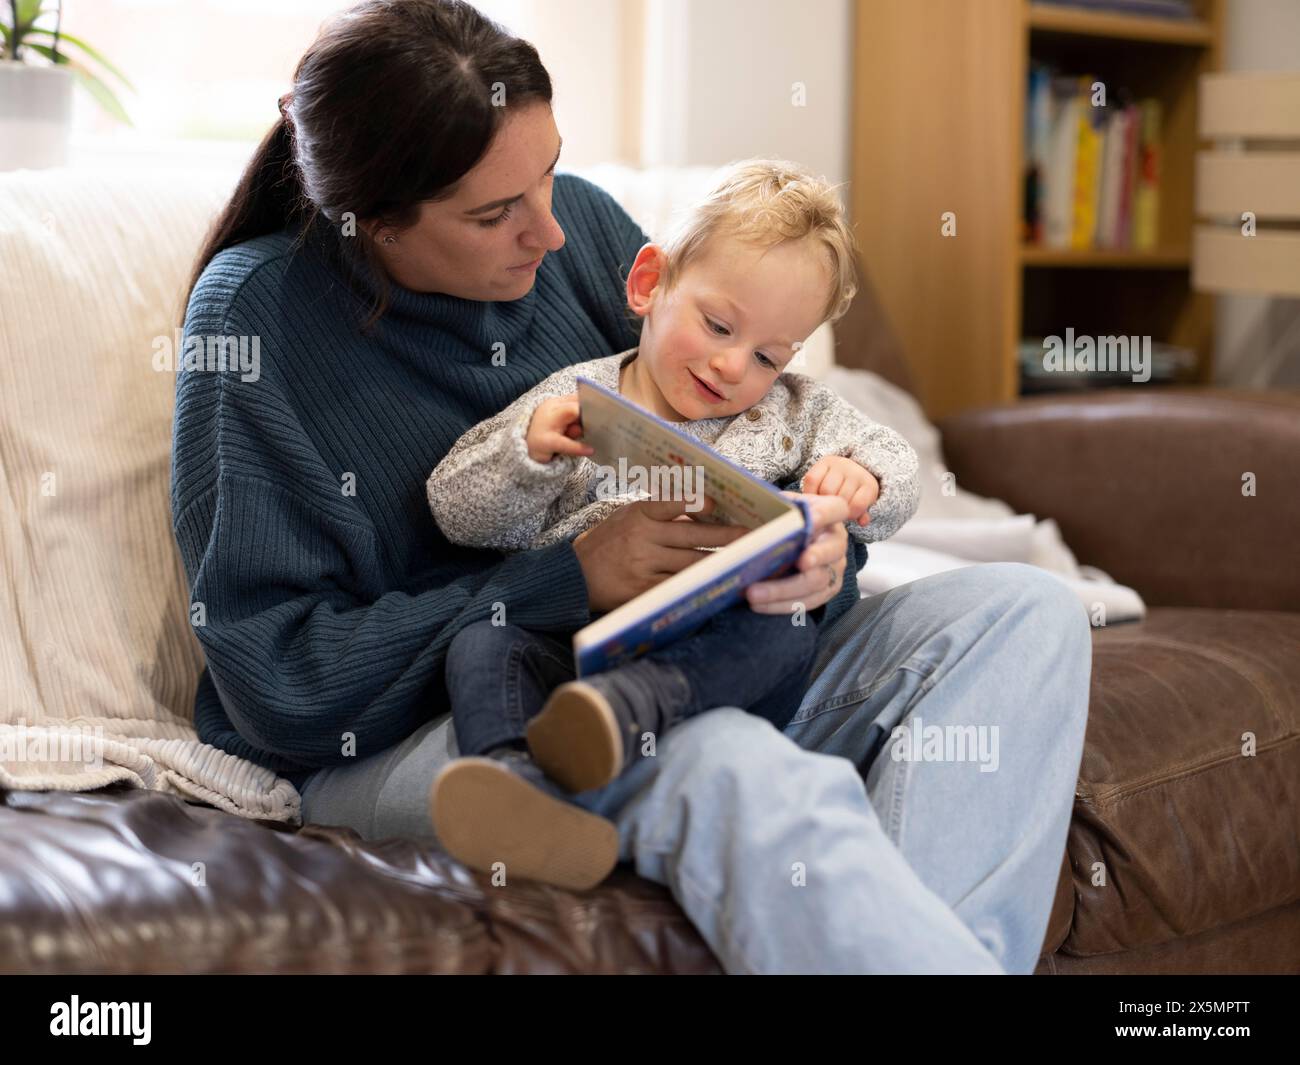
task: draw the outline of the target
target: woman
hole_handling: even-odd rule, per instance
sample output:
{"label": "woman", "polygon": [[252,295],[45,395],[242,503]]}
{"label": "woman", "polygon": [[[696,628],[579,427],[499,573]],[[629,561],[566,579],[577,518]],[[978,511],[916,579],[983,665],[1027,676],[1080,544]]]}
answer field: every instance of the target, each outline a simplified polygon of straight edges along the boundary
{"label": "woman", "polygon": [[[331,22],[300,63],[280,121],[259,148],[198,261],[185,322],[187,337],[259,337],[258,374],[188,371],[178,379],[173,478],[173,521],[195,601],[206,604],[200,635],[207,663],[195,704],[199,738],[285,774],[303,792],[303,820],[348,825],[367,837],[431,836],[427,789],[456,747],[444,708],[443,659],[450,640],[468,624],[495,615],[533,631],[572,632],[741,532],[682,520],[683,503],[632,503],[574,541],[507,557],[447,544],[426,511],[424,481],[458,436],[561,366],[634,346],[619,279],[647,238],[610,197],[577,177],[553,175],[561,141],[551,113],[551,83],[534,50],[457,0],[374,0]],[[1082,744],[1090,662],[1089,628],[1077,604],[1054,579],[1026,567],[997,564],[945,574],[863,601],[856,597],[841,499],[810,496],[819,533],[790,576],[751,587],[752,609],[786,613],[801,601],[823,625],[811,687],[784,735],[754,716],[721,707],[662,736],[656,755],[583,804],[618,824],[622,854],[643,875],[667,884],[729,972],[1029,972],[1037,961],[1058,877]],[[885,743],[895,729],[991,735],[995,759],[932,760],[921,743]]]}

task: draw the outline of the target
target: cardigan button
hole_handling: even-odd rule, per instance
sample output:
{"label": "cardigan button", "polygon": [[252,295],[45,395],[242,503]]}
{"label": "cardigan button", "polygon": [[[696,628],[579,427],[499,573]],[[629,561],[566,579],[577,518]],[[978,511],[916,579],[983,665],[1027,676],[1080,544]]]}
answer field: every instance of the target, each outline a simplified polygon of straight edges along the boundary
{"label": "cardigan button", "polygon": [[751,421],[758,421],[761,417],[761,413],[758,409],[751,408],[746,414],[747,419]]}
{"label": "cardigan button", "polygon": [[787,451],[791,450],[793,443],[792,439],[788,436],[784,436],[782,440],[782,448]]}

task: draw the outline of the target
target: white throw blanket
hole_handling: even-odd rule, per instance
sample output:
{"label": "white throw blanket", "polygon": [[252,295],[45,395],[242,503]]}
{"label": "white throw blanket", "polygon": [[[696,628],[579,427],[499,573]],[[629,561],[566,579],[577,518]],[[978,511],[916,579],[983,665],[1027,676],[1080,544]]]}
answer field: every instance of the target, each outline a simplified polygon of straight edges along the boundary
{"label": "white throw blanket", "polygon": [[943,462],[939,434],[910,395],[876,375],[859,370],[833,366],[823,377],[825,383],[869,418],[896,430],[914,446],[920,459],[922,497],[916,516],[889,540],[870,546],[870,559],[857,576],[860,592],[866,597],[935,573],[985,562],[1019,562],[1042,567],[1066,584],[1079,598],[1094,625],[1143,618],[1146,608],[1139,595],[1096,568],[1080,565],[1064,541],[1056,522],[1017,514],[1004,502],[975,495],[958,486]]}

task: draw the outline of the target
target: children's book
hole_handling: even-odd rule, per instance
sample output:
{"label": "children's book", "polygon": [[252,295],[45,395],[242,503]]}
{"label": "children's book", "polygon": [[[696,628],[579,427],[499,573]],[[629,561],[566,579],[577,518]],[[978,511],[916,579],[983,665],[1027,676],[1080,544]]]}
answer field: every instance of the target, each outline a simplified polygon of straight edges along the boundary
{"label": "children's book", "polygon": [[1053,99],[1049,154],[1045,172],[1044,241],[1048,247],[1065,248],[1070,247],[1073,224],[1080,114],[1086,100],[1080,101],[1077,78],[1056,77],[1052,82]]}
{"label": "children's book", "polygon": [[1070,244],[1071,249],[1084,250],[1093,246],[1098,211],[1102,144],[1104,135],[1103,125],[1106,115],[1106,109],[1091,103],[1091,89],[1094,79],[1090,74],[1079,77],[1078,102],[1078,136],[1075,154],[1074,198]]}
{"label": "children's book", "polygon": [[741,525],[751,531],[725,547],[702,552],[699,560],[578,631],[572,639],[578,677],[600,672],[669,644],[693,631],[715,614],[738,602],[747,586],[789,570],[812,538],[813,520],[806,501],[791,498],[703,443],[618,394],[584,377],[577,378],[583,441],[594,448],[590,460],[603,468],[594,490],[616,496],[634,492],[641,498],[687,498],[689,511],[707,494],[717,505],[711,514],[691,514],[694,521]]}
{"label": "children's book", "polygon": [[1160,200],[1161,138],[1161,105],[1159,99],[1149,98],[1142,101],[1140,107],[1139,157],[1137,182],[1133,198],[1132,221],[1133,248],[1137,250],[1148,251],[1157,248],[1158,240]]}

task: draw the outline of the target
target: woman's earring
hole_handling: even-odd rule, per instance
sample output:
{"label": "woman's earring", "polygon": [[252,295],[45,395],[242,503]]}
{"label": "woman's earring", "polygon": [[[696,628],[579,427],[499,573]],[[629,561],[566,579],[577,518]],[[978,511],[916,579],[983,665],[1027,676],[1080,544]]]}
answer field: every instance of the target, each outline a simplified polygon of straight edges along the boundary
{"label": "woman's earring", "polygon": [[384,237],[382,243],[386,245],[391,245],[396,242],[396,238],[390,235]]}

